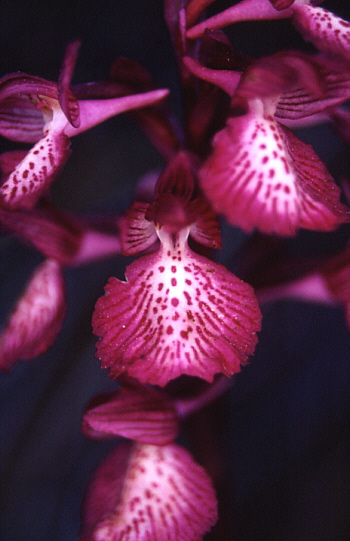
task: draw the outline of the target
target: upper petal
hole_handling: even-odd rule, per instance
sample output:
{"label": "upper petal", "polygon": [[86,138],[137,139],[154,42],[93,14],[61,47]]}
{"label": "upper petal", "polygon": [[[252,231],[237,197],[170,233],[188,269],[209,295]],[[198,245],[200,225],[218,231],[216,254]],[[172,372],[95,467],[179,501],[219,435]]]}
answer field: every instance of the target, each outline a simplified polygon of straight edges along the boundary
{"label": "upper petal", "polygon": [[142,381],[163,386],[170,380],[184,374],[196,376],[211,382],[215,373],[222,372],[229,376],[240,370],[241,365],[254,350],[257,340],[255,333],[260,329],[261,315],[252,289],[229,272],[223,267],[193,253],[187,246],[181,247],[177,244],[173,249],[168,246],[151,255],[141,257],[126,269],[126,283],[111,277],[105,289],[105,295],[98,300],[93,317],[94,333],[102,338],[97,345],[99,357],[103,367],[109,367],[111,376],[118,376],[123,370]]}

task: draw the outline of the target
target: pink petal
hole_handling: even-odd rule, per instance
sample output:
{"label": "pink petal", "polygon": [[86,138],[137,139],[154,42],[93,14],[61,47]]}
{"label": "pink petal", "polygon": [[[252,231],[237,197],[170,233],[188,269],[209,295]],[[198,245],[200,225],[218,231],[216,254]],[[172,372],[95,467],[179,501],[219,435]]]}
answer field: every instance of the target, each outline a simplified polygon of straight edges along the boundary
{"label": "pink petal", "polygon": [[272,116],[264,117],[257,110],[242,116],[229,119],[227,127],[215,136],[213,146],[213,153],[202,168],[200,175],[202,188],[216,211],[223,213],[231,224],[236,225],[247,231],[257,228],[263,232],[284,235],[294,235],[299,227],[318,230],[329,231],[348,220],[347,210],[339,201],[340,192],[323,164],[316,155],[311,147],[301,142],[286,128],[279,125]]}
{"label": "pink petal", "polygon": [[0,202],[5,206],[12,209],[21,208],[33,208],[40,196],[46,192],[65,163],[69,155],[69,139],[64,134],[62,130],[47,130],[43,138],[29,151],[24,159],[18,165],[5,182],[0,189]]}
{"label": "pink petal", "polygon": [[58,82],[59,102],[62,110],[72,126],[78,128],[80,124],[79,113],[79,106],[77,101],[70,89],[70,85],[80,46],[80,42],[77,40],[68,45],[66,49],[62,67]]}
{"label": "pink petal", "polygon": [[119,237],[115,234],[109,234],[101,231],[90,229],[86,229],[82,234],[80,243],[77,251],[74,256],[69,262],[70,266],[75,266],[92,262],[94,261],[121,254],[121,249]]}
{"label": "pink petal", "polygon": [[258,20],[271,19],[286,18],[290,17],[293,12],[291,8],[279,11],[274,8],[269,0],[241,0],[241,1],[220,13],[192,27],[187,33],[187,37],[191,39],[197,38],[201,36],[207,28],[212,29],[222,28],[236,22],[251,20]]}
{"label": "pink petal", "polygon": [[46,260],[35,272],[18,302],[0,336],[0,369],[8,372],[19,359],[28,360],[34,358],[45,352],[53,343],[62,326],[66,306],[63,276],[59,263],[52,260]]}
{"label": "pink petal", "polygon": [[143,382],[151,383],[163,386],[170,380],[184,374],[196,376],[211,382],[215,373],[222,372],[229,376],[239,371],[241,365],[254,350],[257,340],[255,333],[260,329],[260,312],[252,289],[221,266],[195,254],[181,240],[174,246],[164,242],[157,253],[141,257],[126,269],[126,283],[111,277],[105,289],[105,295],[98,300],[93,317],[94,333],[102,339],[97,343],[98,355],[104,368],[110,368],[110,376],[115,377],[124,371]]}
{"label": "pink petal", "polygon": [[303,36],[305,40],[310,41],[320,50],[338,55],[346,60],[350,60],[350,22],[343,20],[324,8],[303,4],[305,5],[297,5],[293,6],[293,12],[292,21]]}
{"label": "pink petal", "polygon": [[157,445],[163,445],[168,444],[175,440],[178,434],[179,422],[174,408],[170,402],[163,394],[146,389],[129,390],[131,389],[122,389],[108,401],[88,410],[83,419],[83,430],[86,435],[95,437],[96,432],[100,438],[112,435],[121,436],[135,441]]}
{"label": "pink petal", "polygon": [[145,213],[149,207],[149,203],[138,202],[134,202],[125,215],[120,221],[120,233],[122,249],[125,255],[133,255],[146,250],[155,244],[158,239],[155,228],[154,223],[145,219]]}
{"label": "pink petal", "polygon": [[198,61],[193,59],[189,57],[184,57],[183,61],[188,70],[194,75],[203,80],[209,82],[225,91],[228,95],[232,96],[236,89],[242,73],[226,70],[217,70],[208,68],[201,65]]}
{"label": "pink petal", "polygon": [[131,447],[120,447],[110,454],[97,472],[90,486],[84,511],[85,520],[80,537],[81,541],[114,541],[118,540],[129,541],[201,541],[202,537],[217,521],[217,502],[211,481],[204,469],[197,464],[186,450],[174,444],[163,447],[141,444]]}
{"label": "pink petal", "polygon": [[20,238],[30,242],[33,245],[46,257],[55,259],[63,264],[70,264],[76,257],[82,241],[83,228],[76,218],[67,213],[46,205],[31,211],[21,211],[2,209],[0,207],[0,224],[12,232],[16,233]]}
{"label": "pink petal", "polygon": [[169,91],[165,89],[161,89],[134,95],[102,100],[79,100],[80,116],[80,126],[76,128],[69,124],[65,127],[65,134],[69,137],[77,135],[99,124],[112,117],[125,112],[152,105],[162,100],[168,95]]}

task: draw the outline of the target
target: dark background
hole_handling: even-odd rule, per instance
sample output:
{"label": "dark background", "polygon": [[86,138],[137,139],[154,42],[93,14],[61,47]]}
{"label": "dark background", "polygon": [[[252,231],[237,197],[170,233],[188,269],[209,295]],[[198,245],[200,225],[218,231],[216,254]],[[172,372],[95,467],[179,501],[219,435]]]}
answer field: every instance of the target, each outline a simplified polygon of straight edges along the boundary
{"label": "dark background", "polygon": [[[250,363],[235,380],[232,390],[210,409],[197,415],[186,424],[183,438],[196,458],[213,476],[220,502],[220,520],[207,539],[213,541],[344,541],[350,538],[349,510],[350,506],[349,418],[350,408],[350,341],[341,309],[282,302],[264,307],[263,327],[256,352]],[[89,441],[80,435],[81,416],[85,405],[98,391],[115,388],[95,357],[94,338],[91,332],[91,314],[109,276],[123,277],[125,258],[117,257],[77,269],[66,269],[69,309],[60,338],[48,353],[34,361],[19,363],[10,374],[0,376],[0,541],[73,541],[77,539],[80,506],[85,486],[92,472],[113,444]],[[179,107],[176,71],[167,31],[163,23],[161,0],[130,0],[40,1],[0,0],[0,75],[19,70],[56,81],[65,45],[73,38],[81,38],[82,46],[73,82],[83,82],[105,78],[115,58],[121,55],[136,59],[151,72],[159,86],[171,88],[170,104],[177,111]],[[131,203],[135,183],[140,176],[163,165],[161,158],[130,118],[122,115],[72,140],[73,154],[53,189],[54,200],[60,207],[79,212],[102,211],[118,215]],[[36,252],[10,237],[0,238],[1,324],[5,320],[27,279],[41,259]],[[247,54],[262,56],[283,48],[303,47],[303,43],[288,21],[237,24],[229,33],[235,47]],[[324,126],[301,131],[299,135],[312,144],[337,178],[348,174],[348,152],[329,128]],[[290,254],[322,256],[343,247],[349,229],[342,228],[334,234],[303,233],[288,243]],[[237,251],[245,236],[237,230],[224,226],[224,250],[217,257],[232,269],[238,268]],[[328,1],[324,5],[349,18],[349,9],[345,3]],[[16,147],[12,144],[1,140],[2,151]],[[225,7],[230,3],[218,1],[215,5]]]}

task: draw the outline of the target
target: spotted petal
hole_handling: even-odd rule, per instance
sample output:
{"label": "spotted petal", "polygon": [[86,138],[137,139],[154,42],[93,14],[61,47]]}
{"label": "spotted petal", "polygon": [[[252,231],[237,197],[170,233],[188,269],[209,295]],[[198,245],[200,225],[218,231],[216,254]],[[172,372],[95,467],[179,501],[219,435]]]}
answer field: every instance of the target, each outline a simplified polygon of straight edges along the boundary
{"label": "spotted petal", "polygon": [[319,50],[332,53],[338,55],[346,60],[350,60],[350,22],[344,20],[338,17],[329,11],[320,7],[316,7],[311,5],[294,5],[292,20],[297,28],[302,34],[305,40],[312,42]]}
{"label": "spotted petal", "polygon": [[58,174],[69,156],[69,139],[63,132],[63,127],[67,122],[61,110],[57,109],[54,114],[61,118],[55,121],[55,126],[51,129],[46,128],[44,137],[37,142],[30,150],[25,157],[17,166],[0,189],[0,202],[5,206],[9,208],[32,208],[35,204],[40,196],[47,191],[51,184]]}
{"label": "spotted petal", "polygon": [[294,235],[298,227],[317,230],[330,231],[349,218],[346,208],[339,202],[340,192],[330,175],[311,147],[303,143],[293,135],[291,131],[277,123],[272,116],[265,117],[256,110],[242,116],[229,119],[227,127],[216,135],[212,154],[202,168],[200,176],[203,190],[216,211],[223,213],[230,223],[250,232],[255,227],[264,232],[285,235]]}
{"label": "spotted petal", "polygon": [[160,447],[151,445],[138,444],[133,447],[121,446],[110,454],[97,472],[89,490],[84,511],[84,521],[80,539],[84,541],[114,541],[118,540],[129,541],[201,541],[202,537],[217,521],[217,503],[211,481],[203,468],[198,465],[187,451],[175,444]]}
{"label": "spotted petal", "polygon": [[161,240],[161,248],[154,254],[141,257],[126,269],[126,283],[111,277],[105,289],[106,294],[98,300],[93,317],[94,333],[102,339],[97,343],[98,355],[102,362],[102,366],[110,368],[110,374],[113,378],[125,371],[142,381],[163,386],[170,380],[184,374],[200,377],[211,382],[214,374],[220,372],[230,375],[239,371],[241,365],[254,350],[257,340],[255,333],[260,329],[260,312],[252,289],[229,272],[223,267],[193,253],[182,239],[175,245]]}
{"label": "spotted petal", "polygon": [[52,344],[61,328],[65,312],[65,296],[62,272],[59,264],[52,260],[46,260],[35,272],[10,317],[6,326],[0,336],[0,369],[8,371],[20,359],[29,360],[45,352]]}

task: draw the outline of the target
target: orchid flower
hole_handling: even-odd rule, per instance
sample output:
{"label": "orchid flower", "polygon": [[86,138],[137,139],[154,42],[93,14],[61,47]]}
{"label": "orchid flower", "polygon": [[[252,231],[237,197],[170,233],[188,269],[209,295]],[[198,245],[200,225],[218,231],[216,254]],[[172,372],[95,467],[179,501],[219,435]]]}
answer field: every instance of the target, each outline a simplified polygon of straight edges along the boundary
{"label": "orchid flower", "polygon": [[263,232],[284,235],[294,235],[299,227],[330,232],[340,224],[349,221],[349,210],[339,201],[340,192],[326,168],[310,146],[299,140],[289,129],[278,122],[278,117],[296,119],[311,115],[346,101],[349,90],[344,93],[344,77],[336,73],[331,75],[327,63],[323,64],[298,53],[283,53],[255,62],[240,76],[235,72],[219,72],[202,68],[193,59],[185,59],[187,67],[200,77],[217,84],[232,96],[232,111],[239,111],[227,120],[227,126],[214,136],[212,154],[203,165],[200,172],[200,180],[203,191],[217,212],[223,213],[229,222],[247,231],[256,228]]}
{"label": "orchid flower", "polygon": [[0,204],[8,208],[33,208],[40,196],[46,192],[66,161],[69,155],[70,138],[83,132],[120,113],[148,106],[162,100],[167,94],[168,90],[157,90],[129,96],[104,99],[76,99],[69,87],[77,55],[79,42],[68,45],[58,85],[40,78],[20,73],[9,75],[0,79],[0,134],[14,141],[36,143],[8,176],[0,188]]}
{"label": "orchid flower", "polygon": [[111,541],[115,539],[123,539],[127,541],[166,540],[173,541],[200,541],[205,533],[214,525],[217,519],[217,503],[213,487],[210,479],[202,467],[198,465],[187,451],[176,444],[169,444],[162,447],[143,443],[130,444],[126,443],[117,447],[107,458],[98,469],[89,487],[84,507],[82,530],[80,536],[80,541]]}
{"label": "orchid flower", "polygon": [[[219,29],[239,21],[291,18],[292,22],[302,35],[304,39],[313,43],[317,49],[340,57],[345,60],[350,60],[350,23],[344,20],[325,9],[317,6],[322,1],[308,0],[242,0],[233,6],[214,16],[193,26],[187,31],[187,37],[191,39],[198,38],[208,29]],[[188,24],[192,25],[205,7],[213,2],[213,0],[191,0],[187,6]]]}
{"label": "orchid flower", "polygon": [[44,352],[51,346],[60,330],[65,316],[66,308],[65,290],[62,269],[58,261],[48,259],[38,267],[30,280],[0,335],[0,371],[9,371],[19,359],[27,360],[35,358]]}
{"label": "orchid flower", "polygon": [[252,289],[224,268],[193,252],[188,245],[188,237],[206,246],[215,247],[219,246],[219,231],[213,214],[201,199],[193,199],[193,167],[189,156],[181,151],[169,164],[158,181],[155,192],[155,200],[152,205],[142,204],[133,207],[123,236],[125,249],[132,254],[148,249],[158,241],[158,248],[155,252],[141,257],[126,269],[126,282],[111,277],[105,289],[105,295],[98,300],[93,317],[93,332],[102,339],[97,344],[97,355],[113,377],[125,372],[141,381],[163,386],[170,380],[184,373],[211,381],[215,373],[222,372],[229,376],[238,371],[249,355],[253,353],[256,343],[256,333],[260,328],[260,312]]}
{"label": "orchid flower", "polygon": [[109,398],[89,407],[83,418],[83,432],[91,438],[98,439],[118,436],[127,437],[136,443],[121,444],[107,458],[97,471],[89,487],[85,503],[82,529],[80,537],[81,541],[123,539],[131,541],[145,541],[149,539],[168,539],[172,541],[200,541],[203,535],[213,526],[217,519],[217,502],[211,481],[205,471],[196,463],[188,452],[173,443],[177,435],[179,423],[175,408],[165,393],[140,385],[123,388]]}
{"label": "orchid flower", "polygon": [[63,324],[66,308],[63,268],[67,266],[77,266],[120,253],[121,249],[116,220],[102,228],[65,212],[44,201],[33,210],[11,210],[0,207],[0,224],[4,230],[17,235],[22,240],[34,246],[47,260],[38,267],[29,281],[25,290],[21,295],[4,328],[0,334],[0,369],[9,370],[17,361],[31,359],[47,351],[53,344]]}

